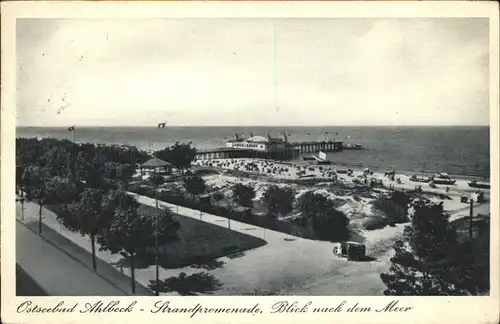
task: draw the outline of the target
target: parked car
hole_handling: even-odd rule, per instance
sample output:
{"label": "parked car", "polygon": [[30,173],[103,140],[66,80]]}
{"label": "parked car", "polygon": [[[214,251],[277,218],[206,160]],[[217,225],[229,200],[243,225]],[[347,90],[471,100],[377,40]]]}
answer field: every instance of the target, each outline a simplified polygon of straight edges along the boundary
{"label": "parked car", "polygon": [[349,260],[356,261],[365,259],[366,253],[366,248],[364,244],[356,242],[351,241],[347,241],[336,244],[333,249],[333,253],[341,257],[345,257]]}

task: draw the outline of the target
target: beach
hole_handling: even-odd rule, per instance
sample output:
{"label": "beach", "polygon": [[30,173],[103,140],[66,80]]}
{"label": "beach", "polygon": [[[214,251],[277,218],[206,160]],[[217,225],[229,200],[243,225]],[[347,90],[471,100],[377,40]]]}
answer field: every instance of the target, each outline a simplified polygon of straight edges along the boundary
{"label": "beach", "polygon": [[[332,254],[332,242],[309,239],[232,220],[228,222],[225,218],[180,206],[161,202],[160,206],[167,206],[180,215],[225,228],[266,241],[265,245],[245,251],[237,257],[224,256],[213,261],[218,265],[209,270],[210,275],[220,280],[224,286],[210,293],[216,295],[333,295],[381,295],[385,287],[379,275],[388,271],[395,241],[401,236],[406,223],[369,230],[365,228],[366,220],[378,216],[372,204],[379,197],[390,192],[389,185],[399,190],[412,190],[416,185],[405,175],[396,173],[396,179],[401,178],[401,183],[389,179],[382,173],[375,172],[369,176],[382,181],[383,186],[360,191],[361,184],[352,183],[364,170],[355,170],[352,176],[340,176],[336,187],[326,169],[333,166],[322,166],[323,172],[316,166],[309,165],[306,169],[320,181],[314,184],[297,182],[296,175],[299,166],[281,162],[250,159],[233,159],[235,160],[202,161],[212,164],[211,173],[201,176],[206,182],[208,193],[221,192],[230,200],[232,188],[237,182],[255,187],[256,195],[253,203],[258,206],[264,191],[269,185],[290,186],[295,190],[296,198],[307,191],[314,191],[336,201],[339,210],[345,213],[350,221],[350,228],[357,241],[362,241],[371,260],[367,262],[351,262]],[[433,201],[442,202],[445,210],[451,214],[451,219],[467,217],[469,205],[460,202],[460,195],[474,191],[467,186],[467,180],[458,180],[447,193],[444,185],[432,188],[422,184],[425,190],[422,195]],[[50,211],[44,211],[44,223],[85,250],[90,251],[88,237],[74,233],[64,228]],[[257,172],[235,176],[228,172],[247,164],[257,164],[263,167],[289,169],[277,175]],[[171,269],[160,268],[160,278],[178,277],[182,273],[189,275],[207,273],[207,269],[188,266]],[[154,276],[154,266],[136,270],[136,280],[145,287]],[[97,255],[100,259],[111,264],[118,270],[119,257],[100,250]],[[486,193],[486,202],[476,205],[476,213],[489,213],[488,193]],[[132,193],[141,204],[154,206],[154,199]],[[180,183],[168,182],[159,189],[162,191],[179,190]],[[193,163],[192,172],[206,171],[207,167],[200,161]],[[285,222],[294,215],[288,215],[280,219]],[[37,208],[31,202],[26,208]],[[439,195],[446,195],[450,199],[441,199]],[[122,274],[129,275],[126,269]],[[300,170],[306,164],[301,163]]]}
{"label": "beach", "polygon": [[[389,271],[394,244],[400,238],[412,215],[412,207],[408,211],[409,219],[395,223],[388,219],[388,214],[376,205],[396,191],[405,192],[413,197],[443,204],[443,208],[452,221],[469,216],[470,205],[461,201],[464,195],[475,200],[474,193],[479,190],[468,186],[471,179],[484,180],[481,176],[452,176],[453,184],[432,186],[428,183],[411,181],[411,175],[433,175],[419,172],[402,172],[382,167],[374,169],[363,165],[347,165],[335,163],[320,166],[315,162],[301,160],[283,161],[250,158],[230,159],[194,160],[186,171],[173,168],[173,173],[163,175],[165,182],[158,186],[159,206],[171,208],[181,222],[181,241],[170,245],[169,249],[179,250],[170,255],[187,255],[212,259],[199,264],[187,259],[181,262],[170,257],[171,266],[160,267],[160,277],[164,279],[186,276],[206,275],[221,282],[220,287],[205,293],[216,295],[382,295],[385,288],[379,274]],[[302,216],[297,203],[306,192],[318,193],[333,202],[334,209],[348,218],[349,240],[363,244],[366,248],[366,261],[352,262],[333,253],[334,241],[320,237],[311,227],[302,228],[297,222]],[[291,211],[271,217],[263,198],[267,189],[273,185],[292,189],[294,203]],[[141,192],[131,190],[129,194],[134,196],[141,206],[139,210],[153,216],[156,203],[153,189],[146,174],[138,167],[129,184],[147,188]],[[85,251],[90,252],[89,237],[66,229],[59,221],[55,212],[43,207],[43,224]],[[251,207],[252,219],[235,219],[221,211],[241,207],[235,202],[233,189],[238,183],[251,187],[255,193]],[[205,183],[204,195],[211,197],[212,212],[202,211],[200,201],[186,189],[184,180],[193,175],[201,177]],[[125,276],[131,276],[120,255],[98,250],[97,257]],[[155,273],[155,265],[146,264],[135,270],[136,282],[147,288]],[[32,202],[26,204],[26,215],[21,217],[18,203],[17,216],[28,226],[36,227],[38,205]],[[489,215],[490,201],[489,189],[482,189],[485,201],[474,201],[473,216]],[[218,251],[235,245],[240,249],[237,253]],[[185,197],[178,203],[167,200],[173,197]],[[213,200],[216,193],[222,195],[220,200]],[[371,152],[359,150],[357,154],[368,154]],[[161,295],[176,295],[175,291]]]}
{"label": "beach", "polygon": [[[160,150],[177,142],[184,143],[192,142],[193,147],[199,150],[225,147],[226,140],[233,139],[236,133],[247,136],[251,133],[265,136],[268,132],[272,137],[279,137],[285,132],[289,132],[288,141],[293,142],[334,140],[340,140],[347,144],[361,144],[365,150],[345,150],[341,152],[327,153],[328,159],[339,165],[350,168],[362,168],[403,170],[411,172],[446,172],[453,175],[460,175],[484,177],[490,175],[490,131],[488,126],[438,126],[434,127],[416,126],[285,126],[249,126],[195,127],[169,126],[161,130],[154,125],[150,127],[86,127],[77,125],[75,136],[76,142],[113,145],[132,145],[142,150]],[[16,127],[16,137],[26,137],[53,138],[73,140],[72,133],[65,127]],[[335,132],[336,136],[324,134]]]}

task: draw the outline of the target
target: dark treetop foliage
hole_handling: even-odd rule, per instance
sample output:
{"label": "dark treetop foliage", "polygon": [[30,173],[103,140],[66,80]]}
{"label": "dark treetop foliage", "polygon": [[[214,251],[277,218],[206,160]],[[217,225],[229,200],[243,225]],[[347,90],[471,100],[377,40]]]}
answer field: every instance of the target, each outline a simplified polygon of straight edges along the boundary
{"label": "dark treetop foliage", "polygon": [[339,241],[346,240],[349,235],[349,231],[347,227],[349,223],[348,217],[342,212],[335,209],[334,202],[323,195],[309,191],[300,196],[298,202],[298,206],[305,220],[310,224],[321,239],[325,239]]}
{"label": "dark treetop foliage", "polygon": [[28,193],[28,199],[33,199],[41,205],[45,204],[47,197],[47,191],[46,185],[50,178],[49,172],[46,168],[34,167],[30,167],[24,170],[23,181],[27,186],[29,190]]}
{"label": "dark treetop foliage", "polygon": [[80,232],[81,234],[96,235],[103,229],[107,228],[111,220],[112,214],[106,213],[104,212],[103,201],[103,191],[98,189],[86,188],[82,193],[79,201],[75,204],[72,207],[71,213],[66,214],[65,217],[60,219],[64,226],[74,231]]}
{"label": "dark treetop foliage", "polygon": [[275,217],[279,215],[284,215],[290,213],[293,209],[293,204],[295,193],[292,188],[289,187],[281,188],[276,185],[271,185],[273,186],[268,187],[263,196],[263,200],[267,207],[269,211],[269,215]]}
{"label": "dark treetop foliage", "polygon": [[198,195],[204,193],[206,189],[206,185],[204,179],[198,176],[190,176],[184,179],[184,186],[187,191],[191,194],[194,195]]}
{"label": "dark treetop foliage", "polygon": [[[127,183],[135,171],[135,164],[145,162],[149,157],[147,153],[134,147],[113,145],[96,145],[87,143],[77,144],[67,140],[26,138],[16,138],[16,160],[17,166],[16,171],[24,174],[26,169],[34,168],[45,169],[50,177],[56,176],[69,178],[78,185],[80,192],[82,187],[103,188],[109,181],[118,181],[122,183]],[[23,176],[18,174],[17,178],[19,186],[23,184]]]}
{"label": "dark treetop foliage", "polygon": [[78,158],[86,160],[90,160],[98,155],[102,156],[104,161],[109,162],[114,162],[120,164],[129,164],[133,165],[147,161],[150,157],[146,152],[137,150],[139,149],[129,146],[107,145],[96,145],[88,143],[84,143],[76,144],[68,140],[61,140],[50,138],[39,140],[35,138],[16,138],[16,164],[25,166],[29,165],[50,166],[57,168],[54,172],[60,172],[68,167],[72,163],[68,163],[68,159],[73,162]]}
{"label": "dark treetop foliage", "polygon": [[409,221],[408,216],[409,199],[410,197],[406,194],[398,191],[394,191],[390,197],[381,197],[374,201],[374,208],[382,212],[385,216],[387,220],[388,224],[393,225],[397,223],[403,223]]}
{"label": "dark treetop foliage", "polygon": [[77,198],[78,192],[75,183],[68,178],[64,178],[57,176],[52,178],[45,183],[45,188],[47,199],[47,203],[57,203],[68,204],[72,202]]}
{"label": "dark treetop foliage", "polygon": [[191,147],[191,143],[187,143],[187,144],[176,142],[174,146],[167,147],[159,151],[155,152],[155,156],[158,158],[171,163],[175,167],[181,170],[188,169],[191,165],[196,156],[196,148]]}
{"label": "dark treetop foliage", "polygon": [[164,177],[158,174],[152,174],[149,179],[149,180],[154,187],[157,188],[165,182]]}
{"label": "dark treetop foliage", "polygon": [[43,186],[46,178],[49,178],[49,173],[37,166],[33,165],[29,165],[23,168],[23,173],[21,176],[21,184],[27,192],[27,198],[30,200],[34,198],[35,193],[35,189]]}
{"label": "dark treetop foliage", "polygon": [[73,231],[81,234],[90,236],[92,252],[93,268],[96,269],[96,251],[95,244],[97,236],[108,228],[111,221],[112,213],[104,213],[103,202],[103,191],[98,189],[86,188],[82,193],[79,202],[73,205],[70,212],[64,213],[58,213],[58,218],[64,226]]}
{"label": "dark treetop foliage", "polygon": [[255,197],[255,191],[253,187],[244,185],[240,183],[237,183],[233,188],[233,193],[234,201],[240,205],[246,207],[253,207],[253,200]]}
{"label": "dark treetop foliage", "polygon": [[[105,212],[114,212],[110,225],[99,240],[102,248],[108,250],[114,254],[124,251],[131,255],[142,249],[155,246],[155,236],[156,230],[155,217],[138,213],[137,209],[139,205],[133,196],[127,194],[122,189],[111,192],[104,205]],[[158,220],[158,239],[160,244],[164,244],[175,239],[175,234],[180,227],[179,223],[175,219],[173,213],[168,209],[161,209]]]}
{"label": "dark treetop foliage", "polygon": [[442,204],[429,203],[422,201],[414,201],[415,212],[410,225],[405,228],[403,238],[397,241],[395,245],[395,256],[391,259],[392,263],[389,273],[381,274],[381,278],[387,286],[386,295],[460,295],[467,294],[467,283],[456,278],[467,278],[456,274],[464,271],[464,266],[470,262],[464,262],[468,253],[457,244],[457,238],[455,230],[451,227],[448,220],[449,216],[443,212]]}
{"label": "dark treetop foliage", "polygon": [[177,292],[182,296],[193,295],[197,295],[201,293],[205,294],[209,294],[216,290],[221,288],[223,284],[211,274],[203,272],[193,274],[188,276],[182,271],[178,277],[171,277],[164,280],[160,282],[160,291],[165,292]]}

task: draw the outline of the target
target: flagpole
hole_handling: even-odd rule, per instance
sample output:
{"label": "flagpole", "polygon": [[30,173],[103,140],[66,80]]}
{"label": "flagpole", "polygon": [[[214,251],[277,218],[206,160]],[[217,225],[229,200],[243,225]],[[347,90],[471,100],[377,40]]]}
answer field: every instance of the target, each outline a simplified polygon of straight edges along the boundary
{"label": "flagpole", "polygon": [[73,141],[76,145],[76,140],[75,127],[73,127],[72,132],[73,137]]}

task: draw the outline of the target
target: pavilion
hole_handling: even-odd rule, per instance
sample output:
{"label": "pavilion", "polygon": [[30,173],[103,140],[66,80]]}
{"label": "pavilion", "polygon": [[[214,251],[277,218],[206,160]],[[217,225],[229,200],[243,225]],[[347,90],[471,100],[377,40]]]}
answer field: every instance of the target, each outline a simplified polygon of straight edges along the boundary
{"label": "pavilion", "polygon": [[171,174],[172,172],[172,164],[166,161],[157,158],[153,158],[143,163],[140,167],[140,172],[142,177],[143,171],[143,170],[147,170],[151,173],[152,172],[162,174]]}

